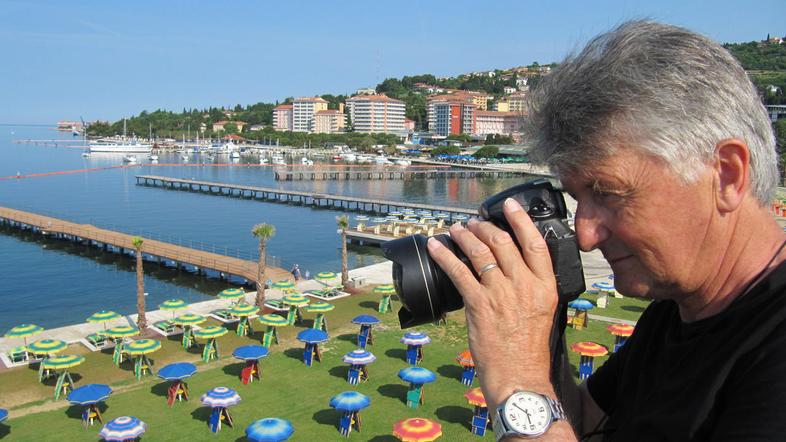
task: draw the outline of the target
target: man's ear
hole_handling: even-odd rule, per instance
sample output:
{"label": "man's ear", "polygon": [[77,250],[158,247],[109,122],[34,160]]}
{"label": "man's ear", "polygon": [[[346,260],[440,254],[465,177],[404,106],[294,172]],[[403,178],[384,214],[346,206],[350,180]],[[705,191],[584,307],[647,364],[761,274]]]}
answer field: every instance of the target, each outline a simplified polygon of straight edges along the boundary
{"label": "man's ear", "polygon": [[724,212],[734,211],[741,203],[750,186],[749,175],[750,153],[746,143],[738,138],[721,140],[716,144],[715,155],[715,169],[717,186],[716,193],[717,208]]}

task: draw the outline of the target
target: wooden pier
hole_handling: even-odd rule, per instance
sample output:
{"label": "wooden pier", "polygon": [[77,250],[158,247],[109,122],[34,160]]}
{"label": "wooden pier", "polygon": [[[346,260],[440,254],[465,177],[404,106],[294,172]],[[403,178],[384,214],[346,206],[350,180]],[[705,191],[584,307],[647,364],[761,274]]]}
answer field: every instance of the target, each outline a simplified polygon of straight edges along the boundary
{"label": "wooden pier", "polygon": [[203,181],[148,175],[137,175],[136,180],[137,185],[156,187],[174,190],[197,192],[225,196],[259,200],[263,201],[306,205],[320,207],[360,211],[375,214],[382,214],[406,208],[443,212],[448,213],[451,221],[455,215],[472,216],[477,215],[477,209],[470,209],[418,203],[408,203],[401,201],[381,200],[339,195],[323,194],[312,192],[276,189],[235,184]]}
{"label": "wooden pier", "polygon": [[279,170],[275,171],[275,180],[280,181],[316,181],[331,180],[335,181],[350,180],[402,180],[425,179],[446,179],[457,178],[464,179],[487,178],[501,178],[522,177],[528,175],[523,171],[479,169],[427,170],[388,169],[384,170]]}
{"label": "wooden pier", "polygon": [[[99,228],[89,224],[80,224],[9,208],[0,207],[0,223],[23,229],[28,229],[42,234],[101,248],[108,251],[113,250],[123,253],[134,251],[133,242],[134,235]],[[199,250],[143,237],[142,254],[153,256],[161,263],[165,260],[174,261],[178,268],[187,265],[195,266],[200,274],[205,274],[205,270],[212,270],[227,278],[232,275],[245,279],[250,284],[256,281],[257,269],[257,262]],[[267,266],[266,277],[274,280],[285,279],[290,275],[286,270]]]}

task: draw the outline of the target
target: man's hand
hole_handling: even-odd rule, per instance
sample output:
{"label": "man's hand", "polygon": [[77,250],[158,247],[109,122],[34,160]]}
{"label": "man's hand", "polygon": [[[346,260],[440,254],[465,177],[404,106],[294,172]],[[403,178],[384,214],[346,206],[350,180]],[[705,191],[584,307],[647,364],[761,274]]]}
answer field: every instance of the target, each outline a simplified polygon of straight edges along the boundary
{"label": "man's hand", "polygon": [[429,240],[428,247],[432,257],[448,275],[463,297],[466,308],[469,344],[487,402],[495,407],[516,389],[527,389],[555,396],[550,381],[550,356],[549,341],[557,298],[556,283],[546,242],[529,217],[515,200],[509,198],[504,205],[505,216],[522,248],[520,251],[509,234],[490,223],[471,220],[465,230],[459,223],[450,228],[451,237],[469,258],[474,269],[480,276],[480,280],[454,255],[436,240]]}

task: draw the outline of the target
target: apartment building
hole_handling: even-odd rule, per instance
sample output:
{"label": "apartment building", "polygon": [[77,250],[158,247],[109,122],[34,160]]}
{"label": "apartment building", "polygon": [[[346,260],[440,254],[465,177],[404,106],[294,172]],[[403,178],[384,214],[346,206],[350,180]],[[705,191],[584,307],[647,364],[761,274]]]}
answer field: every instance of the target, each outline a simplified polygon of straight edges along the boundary
{"label": "apartment building", "polygon": [[277,106],[273,109],[273,129],[281,131],[293,131],[293,105],[289,104],[284,104]]}
{"label": "apartment building", "polygon": [[520,113],[512,112],[486,111],[475,111],[475,130],[474,135],[486,136],[491,134],[508,135],[516,134],[522,132],[523,118]]}
{"label": "apartment building", "polygon": [[429,119],[434,121],[432,126],[430,122],[429,130],[434,133],[444,136],[463,134],[473,134],[475,131],[475,105],[468,101],[435,101],[429,105],[430,110]]}
{"label": "apartment building", "polygon": [[292,130],[296,132],[309,132],[313,126],[314,122],[313,121],[315,115],[318,111],[327,110],[328,102],[320,97],[302,97],[294,100],[293,105],[293,119]]}
{"label": "apartment building", "polygon": [[347,105],[352,123],[355,132],[372,133],[388,133],[392,134],[403,135],[405,131],[404,123],[405,117],[405,105],[403,101],[397,100],[382,94],[376,95],[359,95],[347,99]]}
{"label": "apartment building", "polygon": [[316,133],[335,133],[344,132],[346,125],[346,117],[342,110],[321,110],[314,113],[313,124],[311,128],[311,132]]}

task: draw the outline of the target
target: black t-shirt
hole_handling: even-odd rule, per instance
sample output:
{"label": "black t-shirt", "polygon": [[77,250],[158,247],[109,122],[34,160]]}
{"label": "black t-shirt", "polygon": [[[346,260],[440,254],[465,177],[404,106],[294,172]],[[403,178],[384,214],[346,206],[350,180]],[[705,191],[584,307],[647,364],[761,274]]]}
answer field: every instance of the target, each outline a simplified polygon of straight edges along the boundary
{"label": "black t-shirt", "polygon": [[682,323],[674,301],[654,301],[642,315],[627,343],[588,379],[588,390],[595,401],[609,417],[603,427],[604,440],[634,441],[651,440],[786,440],[786,262],[781,264],[751,290],[717,315],[691,323]]}

